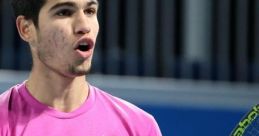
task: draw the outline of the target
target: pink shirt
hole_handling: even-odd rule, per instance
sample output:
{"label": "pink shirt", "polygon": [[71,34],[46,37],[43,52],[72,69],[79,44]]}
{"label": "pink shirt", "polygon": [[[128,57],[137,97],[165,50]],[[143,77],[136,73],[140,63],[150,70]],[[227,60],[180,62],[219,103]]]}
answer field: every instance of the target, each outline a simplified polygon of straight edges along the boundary
{"label": "pink shirt", "polygon": [[61,112],[56,110],[41,103],[31,96],[24,84],[14,86],[14,87],[0,95],[0,136],[161,136],[161,133],[155,120],[151,115],[131,104],[119,98],[113,96],[93,86],[90,86],[90,93],[86,102],[79,108],[72,112],[68,113]]}

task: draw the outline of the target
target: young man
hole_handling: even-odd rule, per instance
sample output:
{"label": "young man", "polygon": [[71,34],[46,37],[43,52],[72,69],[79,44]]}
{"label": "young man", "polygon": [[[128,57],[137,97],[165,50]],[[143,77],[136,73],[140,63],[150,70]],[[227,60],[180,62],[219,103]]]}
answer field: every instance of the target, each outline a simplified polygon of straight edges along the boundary
{"label": "young man", "polygon": [[133,105],[119,98],[112,96],[93,86],[88,83],[85,76],[88,72],[90,68],[97,35],[99,30],[99,26],[97,18],[98,4],[98,0],[13,0],[12,3],[16,18],[16,25],[21,38],[25,41],[29,43],[32,54],[33,62],[32,70],[28,79],[22,83],[11,88],[0,96],[0,136],[9,136],[71,136],[160,136],[161,133],[157,124],[153,117],[147,113]]}

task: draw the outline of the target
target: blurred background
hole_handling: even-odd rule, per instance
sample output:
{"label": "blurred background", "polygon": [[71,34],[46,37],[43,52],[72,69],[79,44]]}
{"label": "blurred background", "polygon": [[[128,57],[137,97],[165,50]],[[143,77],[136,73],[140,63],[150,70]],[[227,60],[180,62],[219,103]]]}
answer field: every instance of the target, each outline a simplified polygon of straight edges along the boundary
{"label": "blurred background", "polygon": [[[100,31],[93,61],[92,73],[87,77],[91,83],[117,96],[125,99],[137,105],[152,114],[156,118],[164,136],[227,136],[246,112],[259,101],[259,0],[100,0],[99,20],[100,24]],[[0,92],[4,91],[11,86],[26,79],[29,73],[32,63],[29,48],[19,37],[15,27],[13,14],[10,8],[9,0],[0,0],[0,15]]]}

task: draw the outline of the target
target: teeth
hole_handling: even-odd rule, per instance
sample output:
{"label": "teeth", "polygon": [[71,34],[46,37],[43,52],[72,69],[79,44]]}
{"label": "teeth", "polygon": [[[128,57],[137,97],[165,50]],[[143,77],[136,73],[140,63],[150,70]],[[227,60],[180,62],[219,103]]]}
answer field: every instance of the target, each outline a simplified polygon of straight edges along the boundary
{"label": "teeth", "polygon": [[78,44],[81,46],[87,46],[89,44],[87,42],[83,42],[83,43]]}

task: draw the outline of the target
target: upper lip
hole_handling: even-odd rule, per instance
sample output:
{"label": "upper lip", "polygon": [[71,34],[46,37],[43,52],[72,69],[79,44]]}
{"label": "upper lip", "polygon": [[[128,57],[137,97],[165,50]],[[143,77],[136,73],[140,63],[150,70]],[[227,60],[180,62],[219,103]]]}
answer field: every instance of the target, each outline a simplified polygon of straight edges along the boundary
{"label": "upper lip", "polygon": [[75,50],[79,48],[77,47],[79,47],[81,43],[87,43],[89,47],[89,49],[92,49],[94,45],[94,41],[90,38],[86,37],[79,39],[76,43],[74,47]]}

